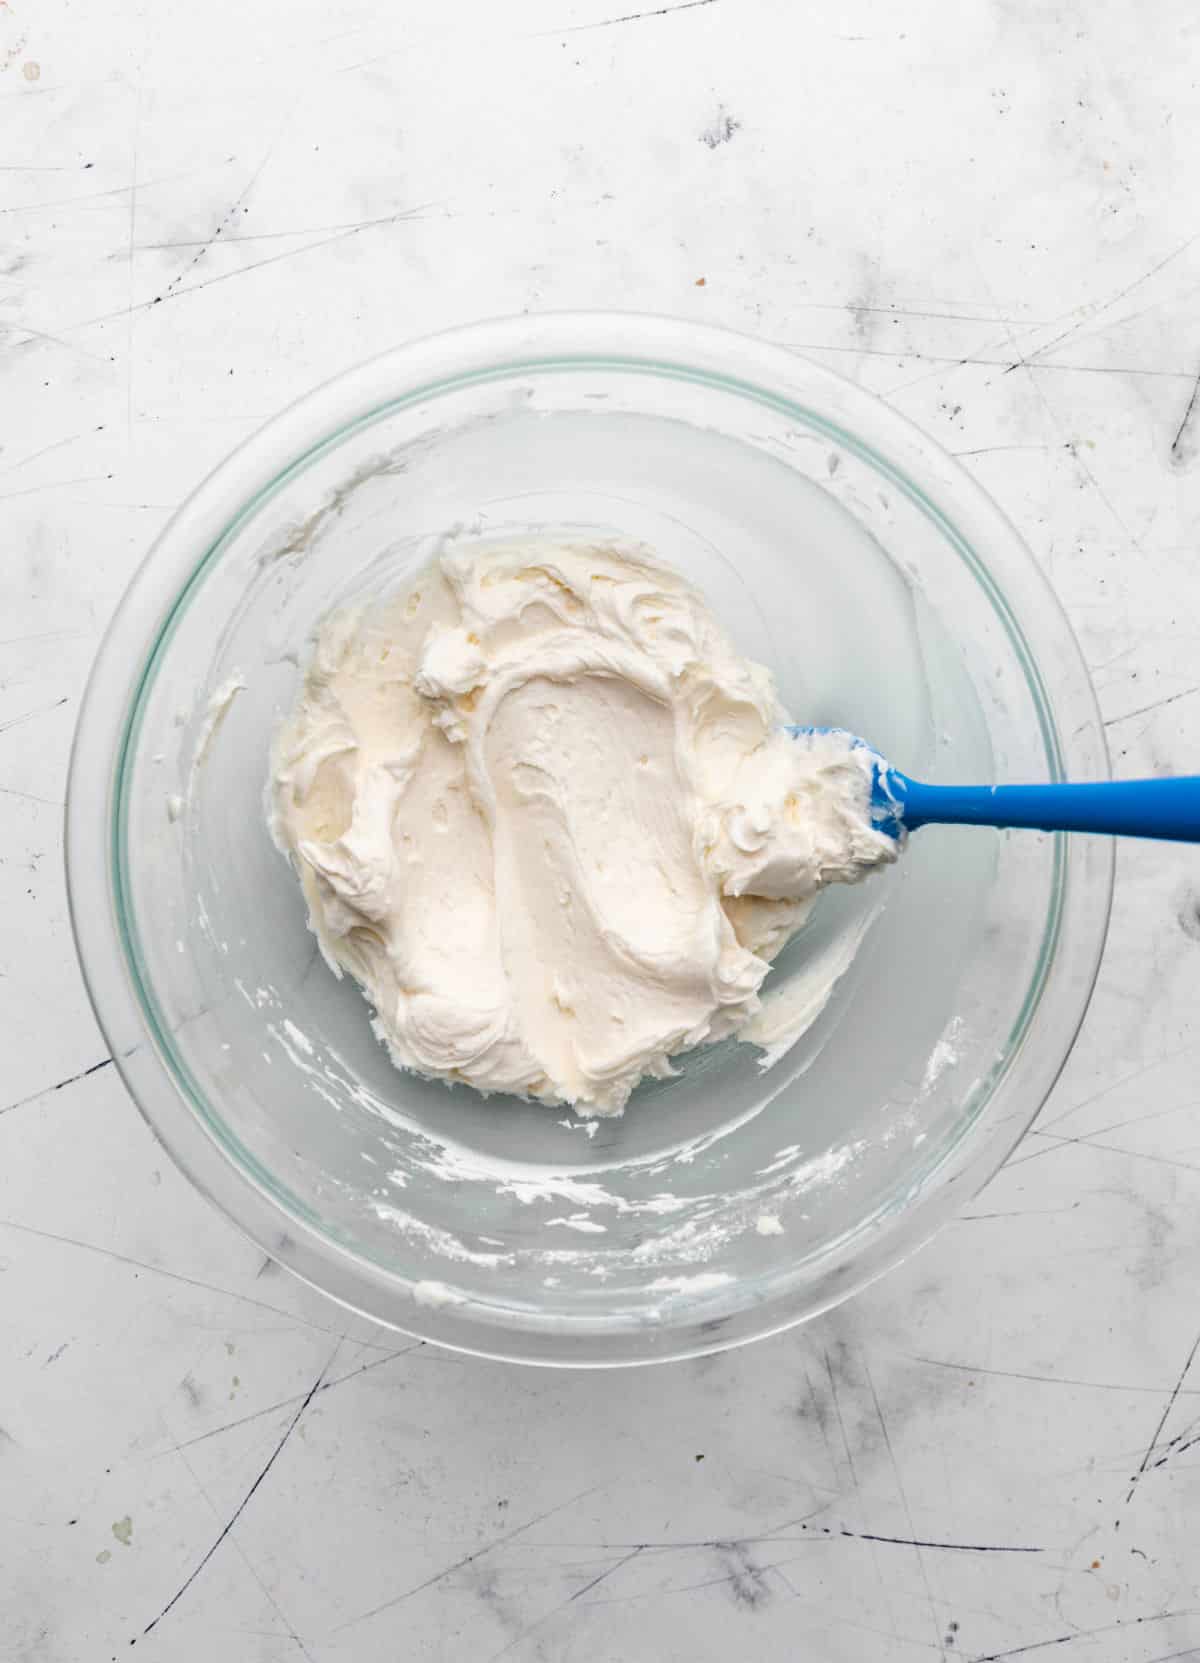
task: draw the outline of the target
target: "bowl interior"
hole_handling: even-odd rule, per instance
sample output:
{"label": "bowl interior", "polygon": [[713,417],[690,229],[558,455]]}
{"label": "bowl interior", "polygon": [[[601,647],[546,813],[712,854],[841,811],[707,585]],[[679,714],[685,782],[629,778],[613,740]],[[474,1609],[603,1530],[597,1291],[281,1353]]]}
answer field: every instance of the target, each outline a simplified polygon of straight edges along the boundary
{"label": "bowl interior", "polygon": [[851,727],[916,776],[949,781],[1061,778],[1062,758],[1048,675],[1018,622],[1010,583],[895,459],[838,419],[758,382],[637,356],[562,354],[449,375],[356,412],[284,468],[227,498],[225,518],[150,631],[121,722],[113,799],[112,884],[121,947],[138,1010],[174,1091],[242,1178],[273,1201],[259,1236],[276,1252],[303,1233],[345,1297],[402,1325],[508,1354],[619,1360],[723,1343],[825,1304],[853,1279],[866,1242],[896,1232],[922,1196],[940,1185],[1015,1068],[1058,949],[1069,861],[1066,839],[935,828],[920,831],[897,867],[857,888],[830,892],[772,970],[765,992],[798,1001],[845,969],[811,1029],[777,1061],[735,1040],[681,1058],[678,1078],[639,1087],[622,1119],[587,1123],[569,1113],[399,1074],[374,1039],[358,988],[334,978],[317,953],[296,880],[267,837],[262,798],[270,736],[294,695],[308,637],[329,606],[392,584],[429,559],[443,536],[618,535],[647,541],[702,589],[740,650],[769,666],[796,720]]}

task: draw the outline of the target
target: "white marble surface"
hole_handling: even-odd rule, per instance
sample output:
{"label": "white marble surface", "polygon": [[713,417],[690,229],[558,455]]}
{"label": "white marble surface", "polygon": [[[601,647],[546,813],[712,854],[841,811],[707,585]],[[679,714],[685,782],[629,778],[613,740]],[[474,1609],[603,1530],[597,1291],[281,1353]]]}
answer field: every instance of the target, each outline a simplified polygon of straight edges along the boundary
{"label": "white marble surface", "polygon": [[68,1663],[135,1656],[181,1663],[384,1663],[397,1658],[621,1661],[1060,1658],[1097,1663],[1200,1658],[1200,1133],[1197,1129],[1200,855],[1189,849],[1123,846],[1110,948],[1083,1039],[1035,1131],[982,1196],[910,1265],[821,1322],[745,1351],[689,1365],[585,1377],[522,1371],[439,1353],[346,1317],[272,1269],[166,1164],[109,1066],[74,964],[61,875],[61,808],[71,727],[99,631],[147,543],[184,492],[255,425],[312,384],[384,345],[465,319],[526,308],[625,305],[724,322],[800,348],[885,395],[963,457],[1014,518],[1061,592],[1094,669],[1118,772],[1195,769],[1200,761],[1200,275],[1198,17],[1193,6],[924,0],[698,0],[657,8],[590,0],[446,0],[431,9],[361,0],[13,1],[0,5],[0,500],[0,1657]]}

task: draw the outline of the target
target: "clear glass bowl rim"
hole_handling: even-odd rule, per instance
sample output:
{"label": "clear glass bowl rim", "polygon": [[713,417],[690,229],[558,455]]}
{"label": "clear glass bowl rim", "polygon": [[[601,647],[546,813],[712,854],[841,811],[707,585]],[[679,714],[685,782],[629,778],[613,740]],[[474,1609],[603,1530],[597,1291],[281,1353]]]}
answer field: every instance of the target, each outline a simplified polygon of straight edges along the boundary
{"label": "clear glass bowl rim", "polygon": [[[1086,667],[1059,602],[1012,525],[966,470],[898,412],[827,368],[751,337],[671,318],[607,312],[546,314],[474,324],[384,352],[309,393],[252,435],[201,483],[159,534],[117,608],[94,663],[77,724],[66,797],[66,861],[72,925],[89,998],[126,1085],[152,1130],[184,1173],[250,1238],[304,1280],[353,1310],[412,1334],[477,1354],[533,1363],[606,1366],[703,1354],[784,1329],[828,1309],[902,1261],[990,1178],[1035,1117],[1068,1057],[1098,973],[1110,912],[1114,856],[1107,840],[1055,839],[1056,886],[1038,967],[1008,1052],[958,1139],[896,1225],[842,1254],[812,1290],[746,1307],[737,1323],[711,1324],[702,1308],[670,1328],[603,1332],[495,1327],[460,1308],[417,1306],[406,1283],[340,1244],[251,1171],[216,1129],[173,1060],[140,975],[122,894],[121,781],[153,666],[194,586],[240,524],[314,457],[390,411],[474,382],[573,368],[613,369],[708,383],[780,409],[865,459],[930,516],[973,567],[1015,647],[1039,715],[1050,778],[1107,776],[1103,731]],[[1071,702],[1075,719],[1065,735],[1056,723],[1039,665],[1053,666],[1060,704]],[[1021,1106],[1009,1105],[993,1127],[988,1113],[1020,1073]]]}

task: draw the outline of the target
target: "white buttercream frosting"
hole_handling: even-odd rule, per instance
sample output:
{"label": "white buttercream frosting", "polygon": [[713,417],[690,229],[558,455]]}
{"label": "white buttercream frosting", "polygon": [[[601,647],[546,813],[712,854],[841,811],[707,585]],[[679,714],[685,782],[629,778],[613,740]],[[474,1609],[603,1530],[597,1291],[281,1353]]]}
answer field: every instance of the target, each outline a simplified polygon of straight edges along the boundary
{"label": "white buttercream frosting", "polygon": [[870,755],[834,733],[794,740],[767,670],[737,656],[697,591],[640,545],[510,542],[451,546],[401,591],[323,621],[298,701],[273,746],[269,791],[271,833],[299,871],[313,930],[334,973],[351,972],[376,1010],[376,1031],[398,1066],[479,1087],[572,1104],[585,1114],[619,1114],[639,1078],[670,1075],[673,1054],[737,1031],[755,1016],[770,960],[799,927],[824,884],[854,881],[897,854],[896,842],[870,825]]}

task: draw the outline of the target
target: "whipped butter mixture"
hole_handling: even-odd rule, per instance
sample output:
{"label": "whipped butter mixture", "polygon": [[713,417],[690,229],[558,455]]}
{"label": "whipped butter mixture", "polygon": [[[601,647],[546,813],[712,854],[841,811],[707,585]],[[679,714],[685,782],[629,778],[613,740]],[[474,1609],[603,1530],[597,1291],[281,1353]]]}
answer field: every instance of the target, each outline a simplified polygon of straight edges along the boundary
{"label": "whipped butter mixture", "polygon": [[571,1104],[587,1115],[618,1115],[641,1077],[670,1075],[673,1054],[739,1031],[756,1015],[770,960],[802,923],[824,884],[854,881],[897,854],[897,843],[870,825],[870,756],[834,734],[793,739],[767,670],[737,656],[696,590],[639,545],[506,543],[451,546],[403,590],[323,621],[298,702],[275,740],[269,790],[272,835],[299,872],[314,932],[332,969],[356,977],[376,1012],[374,1027],[397,1066],[494,1091]]}

